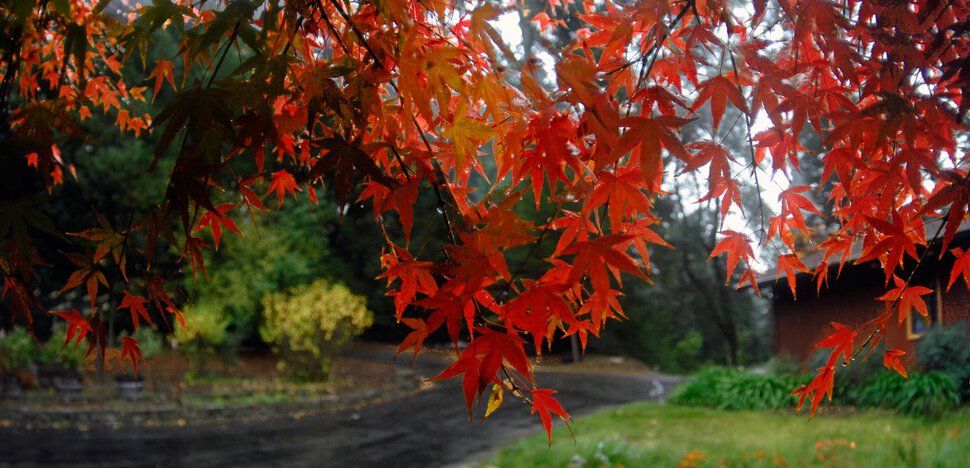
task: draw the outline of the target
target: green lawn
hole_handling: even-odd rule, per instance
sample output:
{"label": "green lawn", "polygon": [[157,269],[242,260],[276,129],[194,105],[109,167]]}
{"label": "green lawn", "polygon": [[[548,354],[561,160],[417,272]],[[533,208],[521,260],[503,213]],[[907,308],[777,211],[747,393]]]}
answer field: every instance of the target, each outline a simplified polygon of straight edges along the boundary
{"label": "green lawn", "polygon": [[889,466],[970,467],[970,411],[964,408],[938,421],[915,419],[886,412],[870,411],[838,416],[820,415],[809,421],[808,417],[776,412],[729,412],[700,408],[650,404],[638,404],[609,410],[578,419],[573,426],[574,440],[562,426],[553,433],[553,445],[549,449],[544,433],[506,447],[486,465],[518,467],[549,466],[591,467],[610,466],[640,467],[667,466],[716,467],[787,466],[882,467]]}

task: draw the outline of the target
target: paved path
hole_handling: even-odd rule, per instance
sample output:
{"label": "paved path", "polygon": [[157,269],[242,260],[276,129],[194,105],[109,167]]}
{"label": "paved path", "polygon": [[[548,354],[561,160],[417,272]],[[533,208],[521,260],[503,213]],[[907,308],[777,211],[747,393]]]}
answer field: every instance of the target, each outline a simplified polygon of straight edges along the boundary
{"label": "paved path", "polygon": [[[530,416],[528,405],[511,398],[485,423],[467,422],[467,414],[457,381],[453,379],[395,400],[360,408],[310,416],[299,419],[282,419],[226,426],[194,425],[178,428],[169,427],[79,431],[67,430],[14,431],[0,428],[0,466],[61,466],[84,467],[131,466],[185,466],[190,467],[243,466],[425,467],[432,466],[457,466],[485,458],[498,447],[522,437],[542,432],[537,416]],[[655,398],[658,384],[664,382],[669,390],[677,378],[657,378],[645,375],[614,374],[540,373],[540,385],[559,389],[558,398],[574,417],[608,406]],[[433,375],[433,363],[420,363],[414,370],[417,375]]]}

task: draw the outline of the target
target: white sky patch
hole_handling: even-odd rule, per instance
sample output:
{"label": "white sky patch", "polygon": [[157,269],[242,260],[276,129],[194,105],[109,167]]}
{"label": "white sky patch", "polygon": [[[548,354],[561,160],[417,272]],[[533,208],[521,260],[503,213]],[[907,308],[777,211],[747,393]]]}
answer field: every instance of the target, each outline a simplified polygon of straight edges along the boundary
{"label": "white sky patch", "polygon": [[[760,195],[766,209],[764,223],[768,222],[767,217],[780,212],[781,208],[778,197],[786,189],[790,186],[790,180],[781,172],[770,172],[759,169],[758,178],[758,184],[761,190]],[[768,225],[760,226],[762,221],[759,213],[746,211],[743,216],[739,208],[733,206],[720,229],[725,230],[733,230],[739,232],[756,233],[762,228],[767,229]],[[750,134],[752,138],[759,133],[773,127],[772,123],[764,112],[759,112],[753,120]],[[754,243],[753,248],[757,265],[751,265],[756,268],[762,268],[767,267],[759,260],[763,258],[762,245],[762,239],[751,236]],[[750,170],[746,170],[737,176],[743,179],[749,179],[749,182],[754,183]],[[747,159],[746,154],[737,156]]]}
{"label": "white sky patch", "polygon": [[511,47],[517,49],[521,46],[523,38],[521,30],[519,26],[519,16],[517,12],[513,11],[501,14],[494,20],[489,22],[501,35],[504,41]]}

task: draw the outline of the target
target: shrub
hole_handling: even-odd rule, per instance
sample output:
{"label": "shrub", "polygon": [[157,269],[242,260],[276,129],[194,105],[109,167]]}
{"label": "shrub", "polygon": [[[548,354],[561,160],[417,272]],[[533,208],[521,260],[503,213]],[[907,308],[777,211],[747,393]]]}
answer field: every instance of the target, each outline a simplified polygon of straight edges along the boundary
{"label": "shrub", "polygon": [[800,384],[800,379],[794,376],[763,375],[745,373],[721,367],[711,367],[700,372],[691,380],[676,388],[669,399],[672,403],[688,406],[700,406],[731,410],[768,409],[779,409],[793,407],[797,400],[790,393]]}
{"label": "shrub", "polygon": [[788,355],[783,355],[781,356],[774,356],[770,358],[766,365],[768,373],[775,375],[798,375],[802,369],[802,363],[795,357]]}
{"label": "shrub", "polygon": [[791,376],[761,375],[738,373],[728,379],[724,385],[719,408],[733,410],[766,409],[782,409],[792,407],[796,404],[797,400],[791,393],[800,383],[798,378]]}
{"label": "shrub", "polygon": [[907,383],[906,379],[897,373],[888,371],[873,376],[867,383],[846,388],[845,395],[846,402],[860,407],[894,407],[902,401],[904,389]]}
{"label": "shrub", "polygon": [[164,343],[161,335],[152,329],[144,326],[131,336],[139,342],[139,348],[143,358],[147,360],[157,356],[164,350]]}
{"label": "shrub", "polygon": [[692,370],[697,369],[700,365],[701,350],[703,345],[703,337],[697,330],[690,330],[685,337],[677,342],[674,346],[673,353],[675,361],[681,369],[688,370]]}
{"label": "shrub", "polygon": [[956,382],[950,375],[942,372],[911,373],[908,380],[894,372],[885,372],[874,377],[867,384],[849,389],[846,398],[848,402],[860,407],[872,407],[891,408],[910,416],[938,417],[948,410],[961,404]]}
{"label": "shrub", "polygon": [[192,374],[199,374],[204,373],[207,356],[213,353],[224,341],[229,320],[223,314],[222,308],[212,303],[206,302],[202,302],[186,307],[185,316],[185,327],[176,326],[174,335],[181,351],[189,355]]}
{"label": "shrub", "polygon": [[670,402],[686,406],[695,406],[718,407],[721,401],[721,396],[724,392],[724,387],[730,378],[739,372],[723,367],[709,367],[699,372],[690,380],[679,385],[670,396]]}
{"label": "shrub", "polygon": [[[871,383],[880,376],[886,375],[887,371],[882,362],[882,358],[885,347],[881,344],[853,359],[852,364],[847,366],[836,366],[835,373],[836,388],[832,396],[832,402],[843,404],[856,404],[852,399],[854,394]],[[805,376],[806,380],[812,378],[816,369],[824,366],[831,351],[826,349],[815,353],[808,362]]]}
{"label": "shrub", "polygon": [[37,364],[57,374],[72,375],[77,375],[83,367],[87,347],[86,343],[73,342],[65,344],[61,337],[66,336],[66,324],[59,322],[52,327],[51,338],[41,346],[36,356]]}
{"label": "shrub", "polygon": [[28,369],[33,362],[38,351],[38,347],[32,335],[24,327],[19,327],[7,332],[0,340],[0,373],[5,372],[16,372]]}
{"label": "shrub", "polygon": [[917,362],[921,369],[928,372],[935,371],[943,372],[951,376],[957,384],[963,401],[970,401],[970,334],[968,330],[969,324],[963,320],[944,328],[934,328],[927,332],[918,342],[916,348]]}
{"label": "shrub", "polygon": [[900,396],[900,400],[894,405],[900,412],[912,416],[938,417],[960,404],[960,397],[957,384],[949,373],[935,371],[933,372],[913,374],[906,383]]}
{"label": "shrub", "polygon": [[281,357],[280,366],[296,376],[305,379],[329,379],[332,358],[340,346],[361,333],[373,323],[373,316],[366,306],[366,298],[354,294],[345,286],[319,280],[307,285],[291,288],[284,292],[267,294],[262,300],[265,321],[260,330],[262,338],[272,344],[275,352]]}

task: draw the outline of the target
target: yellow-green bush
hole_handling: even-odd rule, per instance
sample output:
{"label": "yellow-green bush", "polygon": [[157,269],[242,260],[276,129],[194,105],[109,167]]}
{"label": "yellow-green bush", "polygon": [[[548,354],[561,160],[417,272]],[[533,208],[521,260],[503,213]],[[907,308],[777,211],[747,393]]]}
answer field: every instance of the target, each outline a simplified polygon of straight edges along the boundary
{"label": "yellow-green bush", "polygon": [[186,307],[184,312],[185,322],[185,327],[175,326],[175,332],[174,336],[179,346],[180,351],[189,355],[193,374],[204,374],[206,357],[214,352],[224,341],[229,320],[225,315],[221,307],[211,303],[201,302]]}
{"label": "yellow-green bush", "polygon": [[366,307],[366,298],[353,294],[345,285],[331,284],[323,280],[318,280],[310,284],[292,288],[280,293],[271,293],[263,296],[264,322],[260,329],[262,338],[272,344],[280,359],[280,366],[298,377],[309,379],[324,379],[329,377],[332,358],[340,346],[361,333],[373,323],[373,315]]}

